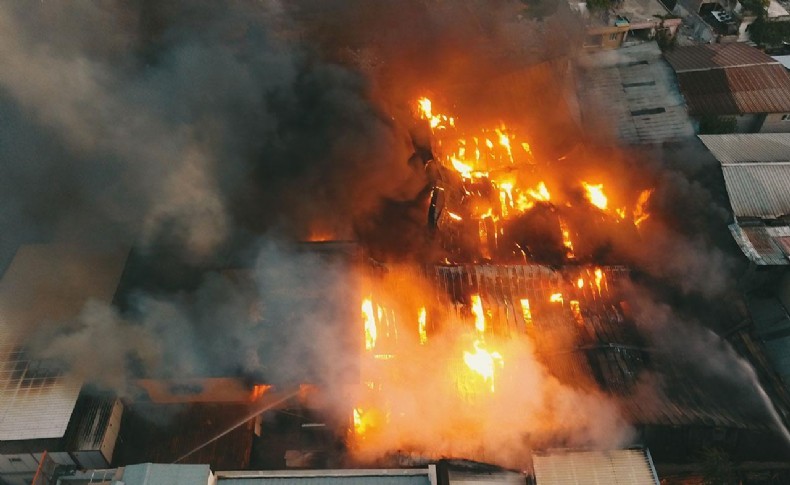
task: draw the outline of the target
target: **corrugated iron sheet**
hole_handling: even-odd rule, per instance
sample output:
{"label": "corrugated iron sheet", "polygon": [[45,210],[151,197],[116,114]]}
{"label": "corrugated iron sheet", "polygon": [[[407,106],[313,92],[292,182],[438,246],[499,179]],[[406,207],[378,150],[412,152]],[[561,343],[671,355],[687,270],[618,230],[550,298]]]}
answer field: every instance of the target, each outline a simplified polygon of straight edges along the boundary
{"label": "corrugated iron sheet", "polygon": [[[623,48],[616,51],[602,51],[585,57],[582,61],[581,80],[578,84],[583,118],[587,121],[606,119],[615,123],[618,137],[624,142],[633,144],[646,143],[657,143],[680,140],[692,136],[694,132],[674,76],[668,64],[662,59],[660,50],[656,43],[647,43],[636,46]],[[636,111],[663,108],[659,114],[635,115]]]}
{"label": "corrugated iron sheet", "polygon": [[787,246],[787,242],[790,238],[790,226],[743,226],[736,224],[731,224],[730,230],[734,238],[745,255],[757,265],[790,265],[790,250]]}
{"label": "corrugated iron sheet", "polygon": [[539,485],[655,485],[659,483],[650,458],[645,450],[614,450],[612,451],[561,451],[545,453],[537,453],[533,456],[536,484]]}
{"label": "corrugated iron sheet", "polygon": [[679,83],[691,114],[699,114],[731,115],[753,113],[779,113],[790,112],[790,76],[779,63],[739,67],[720,68],[708,70],[681,72],[677,74]]}
{"label": "corrugated iron sheet", "polygon": [[759,162],[755,163],[726,164],[722,166],[727,190],[732,208],[736,217],[776,218],[790,213],[790,162]]}
{"label": "corrugated iron sheet", "polygon": [[[438,285],[449,294],[451,309],[461,314],[469,303],[469,294],[479,294],[485,313],[491,317],[486,330],[498,336],[528,335],[534,343],[540,359],[552,375],[565,385],[591,392],[604,392],[616,397],[624,416],[635,424],[676,426],[696,425],[763,429],[771,425],[765,418],[739,406],[737,402],[718,397],[701,388],[698,378],[674,356],[650,347],[649,341],[627,316],[627,303],[622,302],[622,290],[628,283],[628,271],[621,267],[604,267],[600,292],[594,284],[594,271],[588,267],[571,267],[556,271],[540,265],[470,265],[439,266],[433,269]],[[636,390],[645,376],[658,377],[666,384],[648,399]],[[520,305],[520,299],[528,299],[531,316],[530,321],[525,321]],[[550,302],[550,295],[562,292],[563,302]],[[579,277],[585,281],[581,289],[576,284]]]}
{"label": "corrugated iron sheet", "polygon": [[721,163],[727,191],[735,217],[775,218],[790,213],[790,134],[760,134],[734,135],[704,135],[699,138]]}
{"label": "corrugated iron sheet", "polygon": [[677,73],[719,68],[774,63],[778,64],[778,62],[758,49],[742,43],[727,43],[723,44],[712,44],[678,47],[663,54],[665,58]]}
{"label": "corrugated iron sheet", "polygon": [[764,134],[737,134],[715,135],[699,135],[700,139],[721,164],[759,162],[771,162],[790,161],[790,133],[766,133]]}
{"label": "corrugated iron sheet", "polygon": [[125,467],[123,475],[123,483],[126,485],[157,485],[161,484],[176,485],[197,485],[208,484],[211,472],[209,465],[181,465],[144,463]]}
{"label": "corrugated iron sheet", "polygon": [[429,476],[425,475],[397,476],[324,476],[302,477],[298,476],[290,477],[282,476],[274,478],[221,478],[218,483],[225,485],[259,485],[267,483],[275,483],[281,485],[396,485],[430,485]]}

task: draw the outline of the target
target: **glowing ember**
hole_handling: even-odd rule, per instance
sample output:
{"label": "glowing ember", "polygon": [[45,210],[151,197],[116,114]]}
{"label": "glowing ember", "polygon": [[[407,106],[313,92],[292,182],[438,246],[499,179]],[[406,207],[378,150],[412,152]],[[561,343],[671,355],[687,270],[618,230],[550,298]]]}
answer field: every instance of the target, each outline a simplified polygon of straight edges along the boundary
{"label": "glowing ember", "polygon": [[603,184],[593,185],[583,181],[581,183],[585,190],[587,199],[595,206],[602,210],[606,210],[608,204],[608,200],[603,191]]}
{"label": "glowing ember", "polygon": [[366,350],[371,350],[375,347],[377,335],[377,330],[372,300],[368,298],[363,300],[361,307],[362,315],[364,322],[365,344]]}
{"label": "glowing ember", "polygon": [[583,289],[584,285],[584,279],[582,278],[578,278],[577,283],[577,288],[582,289]]}
{"label": "glowing ember", "polygon": [[464,361],[469,368],[481,376],[486,383],[490,382],[490,388],[491,392],[495,392],[494,377],[495,369],[496,365],[503,366],[503,361],[502,356],[497,352],[490,352],[485,349],[480,341],[476,340],[474,343],[474,353],[464,351]]}
{"label": "glowing ember", "polygon": [[486,326],[481,299],[479,295],[471,295],[471,311],[475,318],[475,327],[478,332],[483,333],[485,332],[485,328]]}
{"label": "glowing ember", "polygon": [[427,313],[425,307],[421,307],[418,312],[418,326],[419,338],[420,344],[424,345],[427,341],[427,330],[426,326],[427,320]]}
{"label": "glowing ember", "polygon": [[464,219],[460,216],[452,212],[448,211],[447,212],[448,216],[452,219],[456,221],[460,221]]}
{"label": "glowing ember", "polygon": [[560,293],[555,293],[550,296],[549,301],[553,303],[558,303],[556,302],[562,303],[563,301],[563,295]]}

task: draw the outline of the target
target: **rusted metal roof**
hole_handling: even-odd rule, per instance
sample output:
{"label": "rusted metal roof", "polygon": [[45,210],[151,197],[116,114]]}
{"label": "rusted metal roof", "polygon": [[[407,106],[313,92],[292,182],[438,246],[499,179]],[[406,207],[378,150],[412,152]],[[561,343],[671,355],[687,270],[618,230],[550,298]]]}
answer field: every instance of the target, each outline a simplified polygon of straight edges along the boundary
{"label": "rusted metal roof", "polygon": [[730,230],[735,240],[743,252],[751,261],[760,266],[779,265],[790,265],[790,226],[785,225],[781,226],[750,225],[744,226],[737,224],[731,224]]}
{"label": "rusted metal roof", "polygon": [[696,115],[710,114],[719,115],[754,113],[777,113],[790,112],[790,76],[779,63],[743,66],[693,71],[677,72],[678,80],[691,114]]}
{"label": "rusted metal roof", "polygon": [[710,44],[693,46],[679,47],[664,53],[664,57],[672,66],[676,73],[723,68],[771,64],[777,64],[776,60],[759,50],[743,43],[727,43],[723,44]]}

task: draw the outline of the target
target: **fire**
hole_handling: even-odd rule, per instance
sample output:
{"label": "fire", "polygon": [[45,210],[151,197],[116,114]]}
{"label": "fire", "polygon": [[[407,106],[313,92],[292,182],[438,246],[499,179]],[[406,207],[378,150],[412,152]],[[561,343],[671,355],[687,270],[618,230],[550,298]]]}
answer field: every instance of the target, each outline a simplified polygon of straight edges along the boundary
{"label": "fire", "polygon": [[601,286],[604,279],[604,275],[601,269],[600,268],[596,268],[594,272],[595,278],[595,284],[597,288],[599,296],[601,293]]}
{"label": "fire", "polygon": [[572,241],[570,237],[570,232],[567,226],[563,220],[559,218],[559,223],[563,241],[563,245],[566,249],[566,257],[569,259],[574,259],[575,256],[574,251],[574,247]]}
{"label": "fire", "polygon": [[432,109],[432,101],[426,97],[422,97],[417,100],[419,109],[424,120],[425,119],[429,119],[433,118]]}
{"label": "fire", "polygon": [[603,191],[603,184],[593,185],[583,181],[581,183],[585,190],[587,199],[595,206],[602,210],[607,210],[608,200],[606,196]]}
{"label": "fire", "polygon": [[452,212],[448,211],[447,212],[448,216],[452,219],[456,221],[460,221],[464,219],[460,216]]}
{"label": "fire", "polygon": [[584,279],[582,278],[578,278],[577,283],[577,288],[582,289],[584,288]]}
{"label": "fire", "polygon": [[434,115],[433,110],[432,101],[426,97],[422,97],[417,100],[417,110],[420,114],[420,118],[428,121],[432,129],[441,128],[439,129],[446,128],[445,123],[450,126],[454,126],[454,119],[445,115],[438,114]]}
{"label": "fire", "polygon": [[353,430],[356,435],[361,436],[366,434],[375,424],[374,410],[368,410],[358,407],[353,409],[352,415],[353,419]]}
{"label": "fire", "polygon": [[372,300],[369,297],[363,300],[361,307],[362,315],[364,322],[365,346],[366,350],[371,350],[375,347],[377,336],[377,330],[373,306]]}
{"label": "fire", "polygon": [[562,303],[563,301],[563,297],[562,293],[554,293],[550,296],[549,301],[553,303],[558,303],[556,302]]}
{"label": "fire", "polygon": [[465,178],[470,179],[472,176],[473,169],[470,165],[466,164],[455,158],[451,158],[451,163],[455,170]]}
{"label": "fire", "polygon": [[427,320],[427,313],[425,307],[421,307],[418,312],[418,324],[419,340],[421,345],[424,345],[427,341],[427,330],[426,326]]}
{"label": "fire", "polygon": [[650,215],[646,210],[646,206],[653,192],[653,189],[648,189],[642,191],[639,196],[633,213],[633,217],[634,225],[638,226],[650,217]]}
{"label": "fire", "polygon": [[572,300],[568,303],[575,320],[579,325],[583,325],[584,321],[581,313],[580,302],[577,300]]}
{"label": "fire", "polygon": [[250,395],[250,400],[254,402],[261,398],[272,386],[260,384],[253,385],[252,391]]}
{"label": "fire", "polygon": [[497,352],[490,352],[484,348],[482,343],[477,339],[474,343],[474,353],[464,351],[464,361],[469,368],[481,376],[487,384],[490,382],[490,388],[491,392],[495,392],[494,377],[496,365],[503,366],[503,361],[502,356]]}
{"label": "fire", "polygon": [[475,326],[476,330],[480,333],[484,333],[486,325],[485,320],[485,316],[483,310],[481,299],[479,295],[471,295],[471,311],[475,318]]}
{"label": "fire", "polygon": [[551,201],[551,195],[544,181],[540,181],[535,189],[527,189],[526,193],[536,201],[547,202]]}
{"label": "fire", "polygon": [[520,303],[522,310],[522,315],[527,326],[533,325],[532,316],[528,299],[524,298],[525,299],[520,299]]}

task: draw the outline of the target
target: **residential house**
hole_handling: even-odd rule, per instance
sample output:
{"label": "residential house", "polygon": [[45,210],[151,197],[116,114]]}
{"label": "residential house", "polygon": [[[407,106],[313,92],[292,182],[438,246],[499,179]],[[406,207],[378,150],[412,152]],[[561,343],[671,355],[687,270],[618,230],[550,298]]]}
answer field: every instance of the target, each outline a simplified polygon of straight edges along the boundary
{"label": "residential house", "polygon": [[668,40],[674,37],[681,23],[681,19],[673,15],[657,0],[623,0],[616,3],[613,8],[605,12],[592,12],[588,10],[585,3],[572,3],[571,8],[582,14],[586,23],[586,35],[584,43],[585,50],[613,49],[652,40],[661,32]]}
{"label": "residential house", "polygon": [[731,43],[679,47],[664,53],[665,58],[675,71],[681,91],[686,101],[689,114],[695,119],[699,133],[725,133],[729,132],[746,133],[790,132],[790,76],[780,63],[756,48],[740,43]]}

